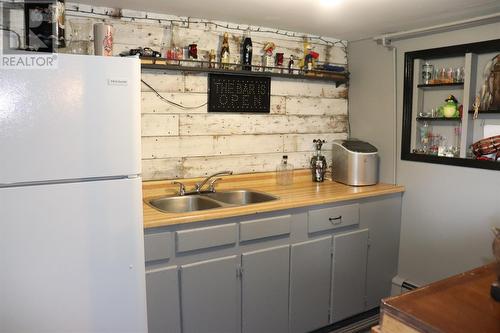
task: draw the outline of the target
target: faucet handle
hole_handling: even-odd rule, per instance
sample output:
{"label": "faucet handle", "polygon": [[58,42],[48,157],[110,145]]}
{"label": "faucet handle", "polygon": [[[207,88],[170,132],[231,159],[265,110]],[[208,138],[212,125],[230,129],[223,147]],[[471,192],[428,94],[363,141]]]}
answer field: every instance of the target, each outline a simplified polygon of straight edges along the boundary
{"label": "faucet handle", "polygon": [[185,195],[185,185],[182,183],[177,181],[173,181],[172,184],[176,184],[179,185],[179,190],[178,194],[182,196]]}
{"label": "faucet handle", "polygon": [[216,192],[215,185],[217,181],[222,180],[222,178],[216,178],[210,182],[208,189],[211,192]]}

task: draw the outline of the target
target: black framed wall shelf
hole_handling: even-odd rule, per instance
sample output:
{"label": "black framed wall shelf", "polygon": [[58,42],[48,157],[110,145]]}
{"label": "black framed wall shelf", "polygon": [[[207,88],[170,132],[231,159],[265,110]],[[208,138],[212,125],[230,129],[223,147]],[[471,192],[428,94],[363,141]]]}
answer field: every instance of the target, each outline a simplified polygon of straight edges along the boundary
{"label": "black framed wall shelf", "polygon": [[[489,73],[484,73],[488,63],[500,52],[500,39],[486,41],[415,51],[405,53],[404,66],[403,114],[401,156],[403,160],[500,170],[500,162],[476,159],[470,148],[472,144],[488,136],[489,132],[500,130],[500,110],[493,109],[479,110],[479,117],[475,119],[473,105]],[[453,95],[462,107],[452,115],[443,107],[449,95]],[[450,76],[438,76],[446,72]]]}
{"label": "black framed wall shelf", "polygon": [[451,83],[444,83],[424,84],[417,84],[418,89],[419,88],[426,89],[446,89],[454,87],[463,87],[464,83],[462,82],[455,82]]}

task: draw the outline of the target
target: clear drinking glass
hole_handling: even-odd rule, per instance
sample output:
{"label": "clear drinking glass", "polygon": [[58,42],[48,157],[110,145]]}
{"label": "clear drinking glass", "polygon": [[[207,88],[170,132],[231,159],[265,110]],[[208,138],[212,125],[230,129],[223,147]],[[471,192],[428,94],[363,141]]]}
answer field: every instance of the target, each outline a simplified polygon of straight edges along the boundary
{"label": "clear drinking glass", "polygon": [[70,36],[69,40],[68,53],[77,54],[82,54],[86,55],[90,54],[90,44],[91,46],[90,37],[90,30],[91,24],[86,21],[81,22],[71,22],[69,23],[71,30]]}

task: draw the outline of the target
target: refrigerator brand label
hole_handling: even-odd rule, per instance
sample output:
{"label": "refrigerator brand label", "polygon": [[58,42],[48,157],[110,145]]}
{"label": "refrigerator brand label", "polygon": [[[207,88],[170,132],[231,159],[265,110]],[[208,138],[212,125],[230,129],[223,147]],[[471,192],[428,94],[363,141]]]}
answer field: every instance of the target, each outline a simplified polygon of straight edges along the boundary
{"label": "refrigerator brand label", "polygon": [[108,85],[113,86],[127,86],[128,84],[128,80],[124,79],[108,79]]}

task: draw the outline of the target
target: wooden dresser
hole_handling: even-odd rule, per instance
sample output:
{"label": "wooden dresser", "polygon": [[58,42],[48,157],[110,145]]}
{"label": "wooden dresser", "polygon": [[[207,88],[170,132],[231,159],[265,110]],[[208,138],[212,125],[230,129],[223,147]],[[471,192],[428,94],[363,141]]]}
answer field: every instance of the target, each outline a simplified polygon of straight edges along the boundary
{"label": "wooden dresser", "polygon": [[434,283],[405,294],[383,300],[381,306],[381,317],[380,326],[372,328],[372,333],[406,333],[427,332],[432,333],[436,332],[471,333],[500,333],[500,302],[495,302],[490,296],[490,285],[496,279],[493,263]]}

